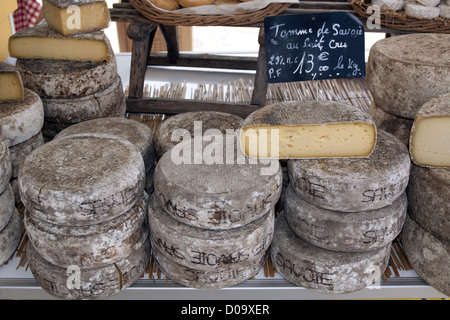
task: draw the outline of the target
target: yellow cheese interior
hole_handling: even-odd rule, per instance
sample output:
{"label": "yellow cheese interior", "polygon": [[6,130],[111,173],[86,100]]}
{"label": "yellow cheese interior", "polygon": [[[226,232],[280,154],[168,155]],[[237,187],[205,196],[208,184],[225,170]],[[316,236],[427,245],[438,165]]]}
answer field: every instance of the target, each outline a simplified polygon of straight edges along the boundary
{"label": "yellow cheese interior", "polygon": [[12,72],[2,72],[0,75],[0,102],[5,101],[3,102],[22,101],[24,98],[24,91],[23,87],[22,82],[18,73]]}
{"label": "yellow cheese interior", "polygon": [[45,18],[48,24],[64,36],[80,33],[90,32],[100,30],[108,27],[110,19],[109,11],[106,2],[98,2],[79,5],[74,8],[59,8],[44,0],[43,4]]}
{"label": "yellow cheese interior", "polygon": [[376,142],[376,129],[374,125],[362,123],[342,123],[340,124],[312,125],[303,125],[289,126],[285,125],[259,126],[244,127],[241,132],[241,148],[245,155],[252,158],[260,158],[283,159],[292,158],[296,159],[307,158],[348,157],[368,157],[372,152]]}
{"label": "yellow cheese interior", "polygon": [[64,38],[40,37],[31,37],[11,38],[9,44],[9,50],[12,57],[24,59],[36,59],[40,58],[44,59],[65,60],[70,60],[89,61],[100,62],[111,59],[108,45],[106,41],[86,39]]}
{"label": "yellow cheese interior", "polygon": [[450,167],[450,117],[446,116],[440,117],[420,118],[416,119],[415,128],[411,135],[410,148],[411,156],[414,162],[419,165],[438,167]]}

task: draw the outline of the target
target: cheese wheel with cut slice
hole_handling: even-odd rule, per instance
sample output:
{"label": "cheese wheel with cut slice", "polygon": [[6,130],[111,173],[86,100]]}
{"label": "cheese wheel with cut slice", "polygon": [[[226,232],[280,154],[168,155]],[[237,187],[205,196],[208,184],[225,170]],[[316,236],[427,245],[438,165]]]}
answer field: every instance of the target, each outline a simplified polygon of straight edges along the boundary
{"label": "cheese wheel with cut slice", "polygon": [[277,216],[275,223],[275,232],[270,251],[270,256],[274,267],[278,273],[293,284],[324,293],[349,293],[363,289],[379,280],[387,266],[391,250],[391,244],[382,248],[367,252],[343,252],[327,250],[312,245],[297,236],[290,228],[283,213]]}
{"label": "cheese wheel with cut slice", "polygon": [[18,69],[12,64],[6,62],[0,61],[0,103],[5,102],[18,102],[24,100],[24,88],[22,78],[20,73]]}
{"label": "cheese wheel with cut slice", "polygon": [[340,158],[318,159],[292,159],[288,161],[288,170],[290,182],[294,190],[301,198],[310,203],[326,209],[345,212],[355,212],[379,209],[393,203],[405,190],[408,184],[411,165],[408,149],[399,139],[384,131],[378,130],[377,146],[371,156],[367,158],[356,158],[344,159]]}

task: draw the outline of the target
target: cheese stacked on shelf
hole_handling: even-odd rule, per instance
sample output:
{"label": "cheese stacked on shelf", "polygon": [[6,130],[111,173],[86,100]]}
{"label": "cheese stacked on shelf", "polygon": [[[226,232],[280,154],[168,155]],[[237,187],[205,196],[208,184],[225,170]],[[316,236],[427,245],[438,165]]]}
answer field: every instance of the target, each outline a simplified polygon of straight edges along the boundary
{"label": "cheese stacked on shelf", "polygon": [[10,37],[9,42],[10,56],[17,58],[16,66],[20,72],[24,86],[35,92],[41,97],[45,111],[45,122],[43,128],[43,134],[46,141],[51,140],[57,133],[71,125],[91,119],[110,117],[124,117],[126,110],[125,100],[122,83],[117,70],[117,62],[109,41],[103,30],[110,22],[109,10],[105,1],[95,0],[83,0],[79,1],[67,0],[62,1],[52,0],[44,0],[43,5],[44,16],[47,23],[21,30]]}
{"label": "cheese stacked on shelf", "polygon": [[148,196],[144,190],[145,178],[145,167],[142,154],[133,143],[116,135],[86,133],[66,137],[48,142],[28,155],[19,170],[18,184],[24,207],[24,225],[28,237],[27,260],[35,278],[45,291],[58,298],[76,300],[83,299],[90,300],[106,298],[119,292],[134,283],[143,273],[149,261],[150,251],[149,231],[147,218]]}
{"label": "cheese stacked on shelf", "polygon": [[[164,152],[159,159],[154,174],[154,193],[150,200],[148,217],[151,232],[152,254],[160,270],[171,280],[188,287],[202,289],[214,289],[230,287],[241,283],[257,274],[268,258],[268,250],[273,236],[275,205],[280,197],[282,180],[281,168],[278,160],[249,163],[238,147],[237,131],[243,120],[229,114],[210,112],[191,113],[187,112],[170,118],[159,128],[157,145],[164,146],[167,133],[173,133],[173,139],[178,142]],[[176,124],[180,125],[177,131]]]}
{"label": "cheese stacked on shelf", "polygon": [[414,18],[432,20],[440,17],[446,19],[450,19],[450,7],[448,1],[447,2],[439,0],[372,0],[372,5],[378,6],[381,10],[399,11],[403,11],[405,15]]}
{"label": "cheese stacked on shelf", "polygon": [[[275,269],[290,282],[309,289],[327,293],[345,293],[361,290],[379,280],[387,265],[390,255],[392,242],[400,232],[405,219],[407,204],[405,190],[409,179],[410,159],[406,146],[391,134],[378,130],[370,116],[356,107],[339,102],[306,100],[279,103],[261,108],[248,116],[244,121],[241,136],[241,147],[243,151],[254,149],[259,152],[249,153],[250,157],[263,157],[267,150],[279,150],[278,159],[287,159],[288,184],[285,191],[284,210],[276,218],[274,234],[270,254]],[[276,158],[277,153],[267,153],[266,157]]]}

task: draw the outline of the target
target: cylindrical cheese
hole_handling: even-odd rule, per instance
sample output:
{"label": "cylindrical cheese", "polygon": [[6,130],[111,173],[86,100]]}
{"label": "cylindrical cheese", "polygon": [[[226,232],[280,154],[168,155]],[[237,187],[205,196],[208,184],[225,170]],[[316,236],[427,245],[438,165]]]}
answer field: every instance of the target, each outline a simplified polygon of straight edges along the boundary
{"label": "cylindrical cheese", "polygon": [[386,269],[390,255],[391,243],[387,246],[373,251],[356,253],[333,251],[320,248],[312,245],[298,237],[291,229],[287,223],[283,213],[276,217],[275,232],[270,251],[270,256],[274,267],[278,273],[293,284],[324,293],[344,293],[355,292],[373,284],[379,279]]}
{"label": "cylindrical cheese", "polygon": [[12,164],[11,153],[9,148],[4,140],[0,140],[0,194],[6,188],[12,175]]}
{"label": "cylindrical cheese", "polygon": [[5,227],[0,231],[0,266],[9,260],[19,245],[22,234],[23,229],[22,224],[22,215],[18,212],[17,208],[14,208],[14,211],[9,221]]}
{"label": "cylindrical cheese", "polygon": [[447,45],[450,41],[450,34],[416,33],[387,38],[378,41],[371,48],[367,64],[366,82],[376,104],[390,113],[404,118],[413,119],[420,106],[431,98],[440,94],[447,93],[450,85],[450,58]]}
{"label": "cylindrical cheese", "polygon": [[44,144],[44,139],[41,131],[38,134],[23,142],[9,148],[11,156],[12,166],[12,171],[11,178],[17,178],[20,167],[27,155],[40,146]]}
{"label": "cylindrical cheese", "polygon": [[345,212],[353,212],[373,210],[381,208],[391,204],[404,192],[408,183],[411,164],[408,149],[399,139],[384,131],[378,129],[378,141],[374,151],[370,157],[364,158],[337,159],[333,158],[325,159],[312,159],[288,160],[289,179],[294,191],[303,199],[308,202],[326,209]]}
{"label": "cylindrical cheese", "polygon": [[73,137],[49,142],[40,147],[27,156],[20,169],[18,179],[21,198],[26,209],[35,217],[53,224],[72,225],[85,225],[99,223],[110,220],[125,212],[135,205],[141,196],[145,181],[145,170],[142,156],[134,145],[128,141],[120,138],[109,136],[96,136],[90,135]]}
{"label": "cylindrical cheese", "polygon": [[345,213],[324,209],[309,203],[303,200],[293,191],[290,185],[286,191],[286,197],[284,209],[285,217],[292,230],[300,237],[311,244],[328,250],[348,252],[361,252],[374,250],[388,245],[397,237],[401,230],[406,216],[407,208],[407,198],[405,192],[391,205],[378,209],[369,211]]}
{"label": "cylindrical cheese", "polygon": [[15,209],[15,199],[14,192],[12,187],[9,183],[1,194],[0,192],[0,232],[4,229],[9,222],[12,216]]}

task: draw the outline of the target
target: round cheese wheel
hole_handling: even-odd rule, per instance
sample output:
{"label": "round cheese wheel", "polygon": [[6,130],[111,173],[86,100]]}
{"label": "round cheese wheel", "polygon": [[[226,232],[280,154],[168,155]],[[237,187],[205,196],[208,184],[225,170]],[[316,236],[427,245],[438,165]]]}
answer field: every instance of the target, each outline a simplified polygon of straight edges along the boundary
{"label": "round cheese wheel", "polygon": [[24,93],[25,97],[23,101],[19,102],[2,103],[0,110],[0,139],[4,140],[9,148],[10,147],[19,144],[29,139],[39,133],[42,128],[44,120],[44,110],[41,98],[37,94],[30,90],[25,88]]}
{"label": "round cheese wheel", "polygon": [[119,293],[135,283],[144,273],[150,259],[150,241],[148,240],[136,251],[130,252],[128,256],[115,263],[96,268],[86,269],[78,269],[76,265],[69,268],[56,266],[45,260],[36,250],[29,241],[26,250],[27,261],[31,271],[38,284],[48,293],[53,296],[66,300],[98,300],[107,298]]}
{"label": "round cheese wheel", "polygon": [[4,140],[0,140],[0,194],[6,188],[12,175],[12,164],[11,153],[5,141]]}
{"label": "round cheese wheel", "polygon": [[179,136],[182,134],[178,134],[173,137],[171,136],[179,132],[183,132],[187,135],[192,137],[195,134],[205,134],[211,129],[219,130],[225,135],[229,129],[234,131],[240,128],[244,119],[232,114],[212,111],[195,111],[193,112],[186,112],[175,115],[163,121],[157,131],[155,138],[155,146],[158,159],[167,151],[179,142]]}
{"label": "round cheese wheel", "polygon": [[[367,64],[366,82],[375,103],[389,113],[403,118],[414,119],[416,113],[422,105],[433,97],[448,92],[450,81],[450,57],[447,45],[450,41],[450,34],[416,33],[386,38],[378,41],[371,48]],[[437,10],[439,16],[439,8],[426,8]]]}
{"label": "round cheese wheel", "polygon": [[262,217],[244,226],[227,230],[210,230],[193,227],[173,219],[162,207],[156,197],[152,196],[150,201],[148,217],[151,234],[152,247],[157,249],[169,259],[174,261],[183,266],[199,270],[209,271],[219,268],[257,259],[264,255],[270,245],[273,236],[274,216],[273,210]]}
{"label": "round cheese wheel", "polygon": [[14,253],[18,246],[21,238],[23,229],[22,224],[22,215],[18,211],[16,207],[9,221],[5,227],[0,231],[0,266],[9,260]]}
{"label": "round cheese wheel", "polygon": [[58,123],[77,123],[97,118],[105,117],[115,111],[122,102],[124,94],[121,80],[119,76],[116,76],[112,84],[103,90],[89,95],[78,98],[61,99],[51,99],[43,98],[42,100],[45,112],[45,120],[49,122]]}
{"label": "round cheese wheel", "polygon": [[407,198],[405,192],[391,205],[378,209],[369,211],[344,213],[325,209],[319,207],[308,203],[300,198],[293,190],[290,185],[286,191],[286,197],[284,209],[285,217],[292,230],[300,237],[304,240],[316,246],[329,250],[349,252],[358,252],[371,251],[388,245],[397,237],[401,230],[406,216],[407,208]]}
{"label": "round cheese wheel", "polygon": [[154,175],[154,191],[165,210],[174,218],[179,221],[196,227],[210,229],[228,229],[242,226],[253,221],[266,214],[276,203],[280,197],[282,182],[282,174],[280,165],[278,160],[249,162],[244,155],[240,155],[240,149],[237,145],[236,135],[230,138],[234,143],[230,146],[227,142],[227,137],[218,134],[210,143],[206,138],[202,141],[192,139],[182,142],[164,154],[157,164]]}
{"label": "round cheese wheel", "polygon": [[450,265],[450,242],[435,236],[430,232],[425,229],[419,224],[408,216],[407,216],[403,230],[401,240],[404,252],[408,260],[411,264],[413,268],[421,278],[434,288],[445,295],[450,296],[450,270],[448,266]]}
{"label": "round cheese wheel", "polygon": [[235,286],[249,279],[257,274],[267,260],[268,254],[265,255],[253,261],[249,260],[238,264],[216,268],[210,271],[199,270],[194,268],[189,268],[181,265],[172,260],[169,259],[158,250],[154,249],[152,251],[152,255],[158,267],[166,277],[175,282],[184,286],[199,289],[220,289]]}
{"label": "round cheese wheel", "polygon": [[392,204],[404,191],[408,184],[411,162],[408,149],[401,141],[394,136],[379,129],[376,147],[370,157],[364,158],[351,158],[305,159],[288,161],[288,170],[290,182],[294,190],[301,198],[310,203],[326,209],[345,212],[353,212],[375,210]]}
{"label": "round cheese wheel", "polygon": [[23,142],[14,146],[11,146],[9,149],[11,155],[12,167],[12,171],[11,178],[17,178],[20,167],[27,155],[40,146],[44,144],[44,140],[41,130],[38,134]]}
{"label": "round cheese wheel", "polygon": [[270,251],[270,256],[274,267],[278,273],[293,284],[324,293],[346,293],[358,291],[372,284],[379,279],[387,266],[390,255],[391,244],[382,248],[367,252],[342,252],[329,250],[313,246],[296,235],[289,226],[283,212],[277,216],[275,223],[275,232]]}
{"label": "round cheese wheel", "polygon": [[32,216],[50,223],[65,225],[85,225],[101,223],[112,219],[132,208],[141,197],[145,181],[145,170],[142,156],[134,145],[128,141],[117,137],[90,134],[85,136],[78,136],[49,142],[30,153],[24,161],[19,171],[18,182],[22,203]]}
{"label": "round cheese wheel", "polygon": [[411,171],[409,184],[407,189],[409,205],[409,213],[411,217],[427,230],[435,235],[444,239],[450,242],[450,204],[448,200],[450,197],[450,169],[446,168],[429,168],[423,167],[413,164]]}
{"label": "round cheese wheel", "polygon": [[81,122],[73,125],[65,129],[55,136],[54,140],[72,136],[82,133],[92,133],[109,134],[120,137],[129,141],[135,145],[142,155],[147,172],[154,166],[155,158],[153,132],[147,125],[138,121],[126,118],[100,118]]}
{"label": "round cheese wheel", "polygon": [[440,10],[440,17],[447,19],[450,19],[450,5],[448,4],[439,4],[438,7]]}
{"label": "round cheese wheel", "polygon": [[25,87],[30,89],[38,94],[41,98],[50,99],[60,99],[79,98],[99,92],[110,86],[117,77],[117,65],[116,58],[114,57],[110,60],[99,63],[83,61],[53,60],[45,59],[17,59],[16,66],[20,73]]}
{"label": "round cheese wheel", "polygon": [[145,195],[143,200],[138,203],[131,209],[119,216],[109,221],[87,226],[64,226],[48,223],[33,217],[25,210],[24,225],[29,239],[35,248],[44,259],[55,265],[62,267],[68,267],[72,265],[78,265],[81,269],[98,267],[114,263],[124,258],[142,246],[149,234],[147,219],[148,196]]}
{"label": "round cheese wheel", "polygon": [[9,222],[12,216],[15,209],[15,199],[14,192],[12,187],[9,183],[1,194],[0,192],[0,231],[2,231],[6,226]]}

